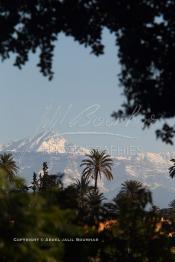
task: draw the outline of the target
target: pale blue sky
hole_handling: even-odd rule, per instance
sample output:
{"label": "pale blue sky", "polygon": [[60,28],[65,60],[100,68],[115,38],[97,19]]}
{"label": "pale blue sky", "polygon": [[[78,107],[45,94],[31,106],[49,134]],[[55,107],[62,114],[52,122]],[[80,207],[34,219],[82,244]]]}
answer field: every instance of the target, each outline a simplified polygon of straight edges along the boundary
{"label": "pale blue sky", "polygon": [[[92,132],[105,133],[104,135],[84,134],[79,135],[75,134],[65,135],[70,142],[85,146],[99,146],[103,147],[107,146],[116,145],[126,146],[131,145],[136,147],[141,151],[173,151],[174,147],[168,146],[155,139],[154,128],[144,132],[138,119],[133,120],[128,123],[117,124],[110,116],[112,112],[120,107],[124,98],[120,95],[122,91],[119,87],[117,76],[120,70],[120,67],[117,60],[117,51],[115,47],[115,38],[105,31],[104,36],[104,43],[106,44],[105,55],[98,57],[90,54],[90,50],[81,46],[70,38],[60,35],[56,47],[54,59],[54,68],[55,75],[53,80],[50,83],[47,78],[43,77],[36,66],[37,60],[37,56],[31,56],[30,61],[21,71],[12,66],[13,60],[9,60],[0,64],[0,71],[1,83],[0,88],[1,92],[0,115],[1,122],[0,137],[0,143],[4,144],[12,140],[20,139],[27,136],[32,136],[41,130],[41,128],[51,128],[60,133],[75,132]],[[106,133],[120,134],[131,138],[114,136]],[[86,114],[91,110],[96,110],[90,117]]]}

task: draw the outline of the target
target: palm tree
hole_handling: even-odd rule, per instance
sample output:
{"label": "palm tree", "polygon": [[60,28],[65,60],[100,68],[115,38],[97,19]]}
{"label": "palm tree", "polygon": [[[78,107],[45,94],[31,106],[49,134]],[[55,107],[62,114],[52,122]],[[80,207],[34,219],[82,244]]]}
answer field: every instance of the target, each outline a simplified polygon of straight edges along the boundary
{"label": "palm tree", "polygon": [[82,160],[82,162],[80,166],[85,166],[85,167],[82,173],[84,174],[82,175],[88,178],[93,178],[95,182],[94,189],[97,190],[97,183],[98,177],[99,175],[101,179],[102,174],[109,180],[113,179],[112,170],[112,166],[113,162],[110,156],[111,155],[106,154],[106,151],[101,151],[93,149],[92,149],[89,154],[86,154],[87,159]]}
{"label": "palm tree", "polygon": [[90,182],[88,178],[84,176],[80,176],[82,177],[79,179],[75,179],[75,181],[73,185],[76,190],[76,191],[78,194],[78,200],[77,198],[80,208],[83,208],[85,204],[86,200],[86,196],[88,192],[89,192],[91,188],[89,184]]}
{"label": "palm tree", "polygon": [[129,198],[134,199],[136,197],[137,197],[139,191],[143,190],[143,186],[141,182],[134,180],[128,180],[123,183],[122,184],[121,191],[120,189],[120,194],[126,194]]}
{"label": "palm tree", "polygon": [[116,200],[124,199],[129,201],[132,203],[136,203],[144,207],[149,203],[150,204],[152,204],[152,196],[150,191],[146,188],[145,188],[141,182],[134,180],[127,180],[129,181],[125,181],[122,185],[122,187],[118,195]]}
{"label": "palm tree", "polygon": [[103,200],[106,200],[102,192],[101,194],[97,188],[97,190],[93,189],[94,190],[89,191],[87,195],[87,207],[88,211],[86,219],[87,219],[88,224],[95,225],[99,226],[98,225],[99,221],[101,220],[103,216],[103,212],[104,210],[102,204]]}
{"label": "palm tree", "polygon": [[15,161],[14,161],[13,157],[11,153],[2,153],[4,154],[0,154],[0,168],[5,171],[7,175],[9,180],[12,180],[15,174],[17,173],[18,169],[18,168]]}
{"label": "palm tree", "polygon": [[175,159],[171,159],[170,161],[174,163],[173,164],[169,169],[169,173],[171,178],[174,178],[175,174]]}

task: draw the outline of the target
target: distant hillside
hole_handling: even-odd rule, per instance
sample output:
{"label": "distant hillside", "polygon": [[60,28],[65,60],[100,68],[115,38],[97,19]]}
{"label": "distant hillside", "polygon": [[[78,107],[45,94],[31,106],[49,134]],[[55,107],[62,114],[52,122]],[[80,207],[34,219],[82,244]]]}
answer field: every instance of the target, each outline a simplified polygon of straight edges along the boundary
{"label": "distant hillside", "polygon": [[[1,151],[8,151],[12,152],[20,168],[20,175],[23,176],[30,182],[34,171],[39,172],[42,167],[42,162],[47,161],[48,163],[50,173],[65,172],[64,184],[67,185],[71,183],[76,178],[80,177],[81,170],[80,165],[81,162],[88,150],[79,146],[67,142],[66,139],[58,134],[51,132],[42,132],[34,137],[12,142],[7,145],[1,146]],[[99,183],[101,190],[105,193],[106,197],[111,198],[117,193],[121,185],[125,180],[132,179],[140,180],[142,182],[152,190],[155,201],[155,203],[161,207],[167,207],[169,202],[175,197],[175,181],[170,178],[168,173],[168,169],[171,164],[169,160],[174,156],[175,158],[175,154],[146,152],[136,154],[136,155],[124,157],[113,157],[114,163],[113,170],[114,180],[110,182],[103,179]]]}

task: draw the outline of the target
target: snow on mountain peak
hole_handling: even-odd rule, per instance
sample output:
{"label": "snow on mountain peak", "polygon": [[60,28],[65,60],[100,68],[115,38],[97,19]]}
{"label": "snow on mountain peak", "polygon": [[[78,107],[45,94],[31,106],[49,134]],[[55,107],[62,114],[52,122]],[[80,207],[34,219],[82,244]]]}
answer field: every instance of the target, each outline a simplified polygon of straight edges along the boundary
{"label": "snow on mountain peak", "polygon": [[40,143],[38,147],[37,152],[44,152],[51,153],[55,152],[55,153],[59,152],[60,153],[65,153],[65,147],[67,142],[66,142],[65,138],[61,137],[57,135],[52,135],[54,136],[50,136],[46,138]]}
{"label": "snow on mountain peak", "polygon": [[20,152],[34,152],[53,153],[79,153],[87,151],[84,148],[78,147],[67,142],[65,138],[59,135],[59,134],[52,131],[44,131],[36,135],[31,138],[26,138],[12,142],[5,146],[4,145],[3,151]]}

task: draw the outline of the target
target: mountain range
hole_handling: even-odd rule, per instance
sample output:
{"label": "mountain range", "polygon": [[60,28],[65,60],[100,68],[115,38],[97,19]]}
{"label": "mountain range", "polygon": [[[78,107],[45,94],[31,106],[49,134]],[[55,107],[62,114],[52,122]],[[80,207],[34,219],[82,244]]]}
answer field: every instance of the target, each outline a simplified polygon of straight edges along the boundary
{"label": "mountain range", "polygon": [[[85,158],[85,154],[89,152],[89,150],[82,147],[70,143],[62,136],[54,132],[48,131],[44,131],[31,138],[27,138],[11,142],[6,145],[1,145],[0,150],[3,152],[12,152],[13,155],[20,169],[19,175],[25,178],[29,184],[31,182],[34,171],[38,173],[42,170],[42,162],[47,161],[48,163],[50,173],[55,174],[59,172],[64,172],[65,174],[63,182],[66,186],[73,182],[75,179],[80,177],[81,172],[80,163]],[[120,188],[122,183],[126,180],[132,179],[141,181],[146,186],[153,192],[153,197],[155,204],[161,207],[167,207],[171,200],[175,199],[175,182],[169,176],[168,169],[171,165],[170,159],[175,157],[175,153],[165,153],[144,152],[129,156],[113,156],[113,174],[114,178],[112,182],[108,181],[103,177],[99,182],[100,191],[104,192],[106,198],[110,199],[116,195]]]}

